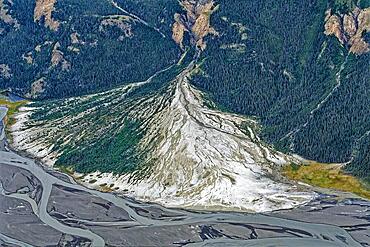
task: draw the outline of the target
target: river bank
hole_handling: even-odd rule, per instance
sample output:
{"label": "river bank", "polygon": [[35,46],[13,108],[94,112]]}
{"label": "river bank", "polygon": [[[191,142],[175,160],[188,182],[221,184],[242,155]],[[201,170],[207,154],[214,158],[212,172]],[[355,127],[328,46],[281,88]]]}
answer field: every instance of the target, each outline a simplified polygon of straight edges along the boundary
{"label": "river bank", "polygon": [[[282,243],[286,246],[366,246],[370,241],[366,233],[369,229],[368,212],[369,202],[356,199],[347,199],[339,201],[334,196],[324,195],[304,206],[296,209],[278,211],[266,214],[220,213],[185,211],[178,209],[169,209],[156,204],[142,203],[129,198],[123,198],[111,193],[105,193],[89,189],[72,182],[64,175],[49,169],[44,169],[31,159],[22,156],[3,147],[0,151],[0,178],[2,189],[0,195],[1,208],[0,221],[5,222],[0,229],[0,241],[17,246],[42,246],[52,243],[62,243],[74,246],[138,246],[142,245],[161,246],[203,246],[207,245],[218,246],[226,244],[237,246],[255,246]],[[6,146],[6,140],[2,138],[1,142]],[[3,117],[4,109],[0,110]]]}

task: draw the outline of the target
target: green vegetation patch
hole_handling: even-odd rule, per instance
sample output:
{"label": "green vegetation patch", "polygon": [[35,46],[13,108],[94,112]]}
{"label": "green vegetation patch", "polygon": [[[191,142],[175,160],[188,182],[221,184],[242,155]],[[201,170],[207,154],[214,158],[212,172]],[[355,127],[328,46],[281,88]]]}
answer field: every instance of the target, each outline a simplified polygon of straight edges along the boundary
{"label": "green vegetation patch", "polygon": [[361,3],[363,1],[351,0],[334,0],[334,3],[332,3],[333,9],[334,11],[342,13],[346,13],[352,10],[356,7],[357,2]]}
{"label": "green vegetation patch", "polygon": [[114,136],[103,136],[98,140],[88,146],[71,150],[65,150],[64,152],[58,160],[55,166],[62,167],[68,167],[74,171],[81,173],[88,173],[97,171],[104,172],[111,172],[119,174],[135,171],[139,167],[141,154],[138,145],[144,133],[138,129],[139,125],[138,122],[126,120],[122,129]]}
{"label": "green vegetation patch", "polygon": [[17,113],[20,107],[25,105],[27,102],[26,100],[14,102],[8,101],[10,100],[2,99],[0,97],[0,106],[3,106],[8,108],[7,115],[5,121],[6,125],[9,126],[13,125],[15,123],[15,119],[13,117],[15,113]]}
{"label": "green vegetation patch", "polygon": [[299,166],[295,163],[285,167],[283,173],[290,179],[303,182],[311,185],[320,187],[325,188],[338,190],[348,192],[350,192],[365,198],[370,199],[370,190],[361,182],[353,176],[344,173],[341,169],[339,165],[330,164],[312,163],[313,164]]}

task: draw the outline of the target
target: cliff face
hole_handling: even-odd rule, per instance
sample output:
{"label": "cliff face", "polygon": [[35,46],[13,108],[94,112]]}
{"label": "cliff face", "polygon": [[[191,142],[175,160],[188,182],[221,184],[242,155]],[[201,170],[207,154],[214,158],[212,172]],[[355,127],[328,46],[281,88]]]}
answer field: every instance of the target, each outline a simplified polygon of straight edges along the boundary
{"label": "cliff face", "polygon": [[58,41],[54,46],[52,51],[51,62],[52,67],[55,67],[61,65],[62,70],[69,70],[71,65],[70,64],[64,57],[64,56],[63,52],[59,50],[60,46],[60,44]]}
{"label": "cliff face", "polygon": [[206,44],[204,41],[205,37],[210,34],[217,35],[216,30],[211,26],[210,22],[210,18],[213,12],[217,10],[218,6],[214,2],[213,0],[207,1],[201,1],[185,0],[180,2],[180,3],[183,8],[185,13],[176,13],[174,17],[175,21],[173,25],[173,34],[172,36],[176,43],[183,47],[183,41],[185,32],[188,32],[190,35],[192,44],[196,46],[198,49],[203,50],[206,48]]}
{"label": "cliff face", "polygon": [[339,40],[341,44],[346,46],[352,54],[360,55],[369,52],[370,48],[369,43],[365,41],[364,36],[366,33],[370,32],[370,8],[362,9],[357,7],[352,11],[345,14],[337,14],[331,12],[333,11],[329,9],[326,14],[325,25],[325,35],[333,35]]}
{"label": "cliff face", "polygon": [[174,16],[175,22],[172,27],[172,37],[175,42],[182,48],[183,48],[183,43],[184,35],[187,30],[185,26],[182,21],[181,16],[178,12]]}
{"label": "cliff face", "polygon": [[45,26],[55,31],[58,30],[60,23],[57,21],[53,19],[52,14],[55,10],[54,6],[56,2],[56,0],[36,0],[36,4],[34,10],[34,21],[40,21],[43,17],[45,22]]}

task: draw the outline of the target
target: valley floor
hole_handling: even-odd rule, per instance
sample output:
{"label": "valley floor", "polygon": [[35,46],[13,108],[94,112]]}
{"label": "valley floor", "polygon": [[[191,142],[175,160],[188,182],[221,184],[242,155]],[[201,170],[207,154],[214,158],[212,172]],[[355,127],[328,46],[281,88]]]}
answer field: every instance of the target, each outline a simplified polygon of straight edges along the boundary
{"label": "valley floor", "polygon": [[141,246],[145,245],[156,246],[262,246],[276,244],[287,246],[369,246],[370,239],[367,234],[370,230],[368,210],[370,203],[364,200],[337,197],[323,194],[314,200],[303,206],[290,210],[284,210],[263,214],[197,212],[166,208],[156,204],[142,203],[126,197],[120,197],[113,193],[104,193],[86,188],[75,183],[71,177],[43,166],[8,149],[1,130],[0,163],[0,222],[0,244],[14,246],[31,246],[60,245],[68,244],[74,246]]}

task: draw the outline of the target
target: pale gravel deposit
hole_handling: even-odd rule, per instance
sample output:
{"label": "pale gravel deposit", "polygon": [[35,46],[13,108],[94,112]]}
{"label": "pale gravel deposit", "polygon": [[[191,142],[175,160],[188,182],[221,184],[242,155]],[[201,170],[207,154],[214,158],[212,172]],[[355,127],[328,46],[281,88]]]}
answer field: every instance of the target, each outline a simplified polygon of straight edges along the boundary
{"label": "pale gravel deposit", "polygon": [[[256,132],[258,124],[255,120],[211,109],[205,106],[202,94],[188,83],[191,65],[169,84],[167,92],[155,99],[145,98],[129,111],[126,105],[121,115],[147,119],[145,135],[138,146],[143,150],[151,149],[150,155],[144,162],[153,164],[149,176],[134,181],[129,179],[133,174],[118,175],[96,172],[86,175],[79,181],[86,186],[99,189],[102,184],[112,185],[117,192],[140,200],[154,202],[171,207],[181,207],[197,209],[238,210],[260,212],[292,208],[307,203],[317,195],[312,192],[302,191],[293,185],[277,181],[275,172],[283,165],[297,159],[275,151],[260,140]],[[94,106],[74,116],[63,115],[59,118],[52,121],[27,124],[27,120],[34,109],[22,108],[22,112],[17,117],[17,124],[13,126],[14,146],[30,153],[51,166],[64,150],[51,150],[56,140],[63,140],[62,146],[77,145],[82,141],[104,134],[109,129],[115,126],[109,122],[103,129],[93,130],[91,126],[79,123],[85,116],[96,114],[97,108],[106,107],[116,111],[125,101],[125,95],[135,88],[151,82],[151,78],[145,82],[135,83],[103,93],[66,100],[59,106],[82,104],[87,101],[92,101]],[[161,110],[154,112],[157,106],[161,106]]]}

